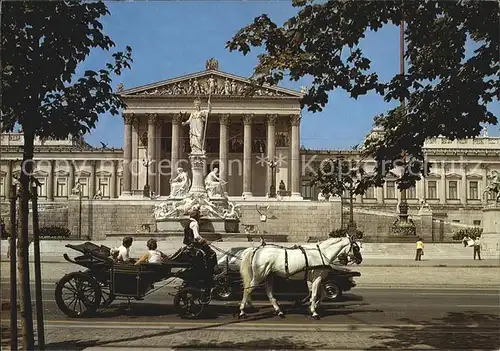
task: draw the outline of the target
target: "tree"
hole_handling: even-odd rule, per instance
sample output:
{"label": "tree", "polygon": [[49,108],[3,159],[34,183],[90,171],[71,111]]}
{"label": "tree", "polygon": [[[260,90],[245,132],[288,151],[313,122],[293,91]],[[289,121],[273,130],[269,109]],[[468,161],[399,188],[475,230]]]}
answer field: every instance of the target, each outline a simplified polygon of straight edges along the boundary
{"label": "tree", "polygon": [[74,76],[79,64],[88,57],[92,49],[97,48],[108,51],[116,45],[111,38],[103,33],[102,17],[110,14],[103,1],[85,2],[74,0],[52,2],[38,2],[24,1],[2,3],[2,68],[3,96],[1,109],[2,113],[2,131],[12,131],[17,124],[21,125],[24,133],[23,159],[21,164],[22,170],[20,178],[20,220],[18,256],[19,262],[19,276],[22,281],[20,290],[23,337],[23,348],[30,350],[34,347],[31,297],[29,285],[28,246],[28,207],[30,188],[30,177],[33,171],[34,136],[58,139],[65,138],[69,135],[82,136],[95,127],[99,114],[106,112],[116,115],[125,105],[111,87],[112,76],[121,74],[122,69],[130,68],[131,58],[131,48],[127,46],[125,51],[112,54],[113,62],[105,64],[105,68],[98,71],[86,70],[80,79]]}
{"label": "tree", "polygon": [[362,166],[355,159],[348,160],[341,158],[335,159],[326,159],[315,166],[314,173],[312,171],[310,185],[318,187],[324,195],[337,196],[342,197],[346,191],[349,195],[350,203],[349,222],[347,227],[349,232],[353,233],[357,229],[353,217],[353,196],[364,194],[369,183],[368,175]]}
{"label": "tree", "polygon": [[[383,128],[386,133],[364,144],[363,154],[373,156],[377,163],[374,179],[380,186],[385,176],[401,158],[401,152],[406,151],[414,160],[404,165],[405,170],[399,181],[399,187],[405,189],[415,184],[423,170],[424,156],[422,149],[424,140],[441,135],[451,139],[479,136],[482,123],[497,124],[497,119],[488,108],[488,104],[499,99],[500,93],[499,69],[499,4],[495,1],[415,1],[293,0],[293,5],[299,12],[280,27],[264,14],[254,19],[253,23],[241,29],[226,45],[230,51],[238,50],[246,55],[254,47],[263,47],[264,53],[259,55],[259,62],[252,77],[259,84],[277,84],[288,74],[290,80],[295,81],[307,76],[313,78],[312,85],[302,100],[302,105],[314,112],[321,111],[328,101],[328,92],[343,88],[353,99],[372,91],[381,94],[386,102],[406,100],[406,108],[398,107],[375,119],[375,124]],[[371,69],[371,62],[359,45],[368,30],[376,31],[388,24],[399,25],[405,16],[405,38],[407,46],[405,57],[409,69],[404,75],[398,74],[386,83]],[[466,57],[466,48],[476,47],[470,57]]]}

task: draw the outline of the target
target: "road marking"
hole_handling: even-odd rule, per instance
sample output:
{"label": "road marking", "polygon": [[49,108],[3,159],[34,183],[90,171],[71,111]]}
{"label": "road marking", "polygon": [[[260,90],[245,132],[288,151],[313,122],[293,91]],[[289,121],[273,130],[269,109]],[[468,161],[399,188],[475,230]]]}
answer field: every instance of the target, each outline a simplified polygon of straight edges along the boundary
{"label": "road marking", "polygon": [[455,305],[458,307],[475,308],[500,308],[500,305],[496,304],[498,305]]}
{"label": "road marking", "polygon": [[447,293],[421,292],[417,292],[418,295],[427,295],[446,296],[496,296],[500,297],[500,292],[494,293],[488,294],[490,293]]}

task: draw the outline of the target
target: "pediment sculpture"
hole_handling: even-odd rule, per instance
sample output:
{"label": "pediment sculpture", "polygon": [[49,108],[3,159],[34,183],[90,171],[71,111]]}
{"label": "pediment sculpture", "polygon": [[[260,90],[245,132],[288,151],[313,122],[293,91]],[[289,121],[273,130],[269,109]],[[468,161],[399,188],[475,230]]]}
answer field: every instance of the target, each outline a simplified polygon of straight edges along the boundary
{"label": "pediment sculpture", "polygon": [[255,87],[248,83],[243,82],[239,80],[228,77],[212,74],[205,76],[197,77],[167,84],[131,94],[132,95],[177,96],[181,95],[196,96],[205,95],[228,96],[243,96],[253,89],[253,96],[288,96],[274,87]]}

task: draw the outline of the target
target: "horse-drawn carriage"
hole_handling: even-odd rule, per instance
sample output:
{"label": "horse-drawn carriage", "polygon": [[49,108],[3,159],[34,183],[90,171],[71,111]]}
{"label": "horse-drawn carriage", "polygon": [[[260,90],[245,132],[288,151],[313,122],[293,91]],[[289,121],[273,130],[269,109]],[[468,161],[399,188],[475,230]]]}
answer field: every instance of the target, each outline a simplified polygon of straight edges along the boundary
{"label": "horse-drawn carriage", "polygon": [[[185,318],[196,318],[203,312],[204,307],[210,303],[210,299],[202,299],[204,280],[203,258],[199,257],[201,253],[188,247],[183,247],[167,261],[160,264],[155,263],[135,265],[128,263],[116,263],[110,257],[110,248],[88,242],[78,245],[65,245],[83,254],[71,260],[67,254],[63,255],[67,261],[88,268],[84,271],[74,272],[67,274],[56,284],[55,299],[60,311],[71,317],[78,317],[91,315],[96,313],[98,309],[107,307],[116,299],[141,300],[148,295],[171,282],[176,278],[182,279],[182,284],[177,289],[174,299],[174,306],[180,315]],[[161,283],[158,289],[153,286],[157,283]]]}

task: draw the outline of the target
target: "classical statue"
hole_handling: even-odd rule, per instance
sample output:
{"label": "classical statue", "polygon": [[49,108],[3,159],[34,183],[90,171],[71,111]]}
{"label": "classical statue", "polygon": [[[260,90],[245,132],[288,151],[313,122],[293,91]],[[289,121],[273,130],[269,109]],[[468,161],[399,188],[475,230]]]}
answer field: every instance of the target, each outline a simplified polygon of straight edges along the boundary
{"label": "classical statue", "polygon": [[327,200],[324,194],[322,193],[324,192],[319,192],[318,195],[318,201],[327,201]]}
{"label": "classical statue", "polygon": [[493,170],[488,178],[491,179],[491,183],[489,184],[485,190],[483,196],[487,196],[488,193],[493,193],[495,198],[495,204],[499,204],[500,202],[500,174],[498,171],[494,170],[494,172]]}
{"label": "classical statue", "polygon": [[179,167],[177,170],[178,174],[175,178],[170,180],[171,186],[170,198],[181,198],[185,196],[188,192],[190,188],[190,180],[188,176],[187,172],[185,172],[183,168]]}
{"label": "classical statue", "polygon": [[420,201],[420,205],[419,212],[427,212],[431,211],[431,207],[430,206],[423,197],[422,199],[421,197]]}
{"label": "classical statue", "polygon": [[188,120],[182,123],[183,126],[189,124],[190,128],[190,141],[191,153],[204,153],[205,124],[211,111],[211,103],[209,97],[208,104],[208,109],[202,111],[200,106],[201,102],[198,98],[194,101],[195,111],[192,112]]}
{"label": "classical statue", "polygon": [[231,84],[228,78],[226,78],[224,84],[224,95],[231,95]]}
{"label": "classical statue", "polygon": [[79,195],[81,190],[81,184],[78,180],[75,184],[75,185],[72,189],[72,194],[75,195]]}
{"label": "classical statue", "polygon": [[205,181],[205,188],[207,191],[209,197],[222,197],[224,196],[224,192],[221,185],[226,183],[220,179],[218,175],[219,169],[216,167],[206,176]]}

